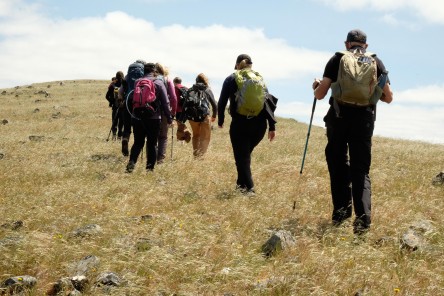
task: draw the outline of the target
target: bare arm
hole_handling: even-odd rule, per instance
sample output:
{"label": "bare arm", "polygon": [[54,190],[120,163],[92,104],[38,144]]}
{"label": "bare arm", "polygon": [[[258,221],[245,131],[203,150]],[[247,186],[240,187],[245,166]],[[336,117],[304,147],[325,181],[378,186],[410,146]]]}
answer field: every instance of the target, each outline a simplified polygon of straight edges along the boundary
{"label": "bare arm", "polygon": [[323,79],[322,80],[316,79],[315,80],[313,83],[312,87],[314,90],[314,95],[316,99],[320,100],[324,98],[327,95],[328,91],[330,88],[332,81],[331,79],[327,77],[323,77]]}
{"label": "bare arm", "polygon": [[389,104],[390,103],[392,102],[393,98],[393,94],[391,90],[390,85],[389,83],[386,83],[383,89],[383,94],[380,99],[382,101]]}

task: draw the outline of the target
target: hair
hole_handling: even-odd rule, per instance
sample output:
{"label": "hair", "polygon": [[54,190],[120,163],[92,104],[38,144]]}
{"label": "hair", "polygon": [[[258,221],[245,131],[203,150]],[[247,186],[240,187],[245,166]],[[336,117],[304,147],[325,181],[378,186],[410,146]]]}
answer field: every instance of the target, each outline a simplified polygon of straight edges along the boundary
{"label": "hair", "polygon": [[121,80],[124,78],[124,75],[122,71],[118,71],[116,74],[116,79]]}
{"label": "hair", "polygon": [[173,79],[173,83],[177,84],[181,84],[182,83],[182,79],[180,77],[176,77]]}
{"label": "hair", "polygon": [[205,74],[201,73],[196,77],[196,83],[202,83],[206,85],[207,86],[209,86],[209,81]]}
{"label": "hair", "polygon": [[238,70],[241,70],[245,68],[251,68],[252,66],[252,64],[249,64],[247,59],[245,59],[241,61],[238,65]]}
{"label": "hair", "polygon": [[159,74],[164,76],[168,76],[169,73],[168,68],[165,67],[159,63],[154,64],[156,65],[156,69]]}
{"label": "hair", "polygon": [[147,62],[145,60],[139,59],[135,61],[135,63],[139,63],[145,65]]}
{"label": "hair", "polygon": [[111,80],[112,81],[116,80],[117,78],[116,77],[112,77]]}
{"label": "hair", "polygon": [[156,65],[152,63],[146,63],[144,66],[144,75],[151,74],[149,73],[154,73],[154,76],[158,76],[156,75],[158,74]]}

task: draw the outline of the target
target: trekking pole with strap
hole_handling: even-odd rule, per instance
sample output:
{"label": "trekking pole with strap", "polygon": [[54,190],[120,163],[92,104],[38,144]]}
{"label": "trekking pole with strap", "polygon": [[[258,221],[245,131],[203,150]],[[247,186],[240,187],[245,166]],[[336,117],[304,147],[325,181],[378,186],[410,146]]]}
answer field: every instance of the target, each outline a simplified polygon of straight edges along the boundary
{"label": "trekking pole with strap", "polygon": [[303,156],[300,172],[300,174],[302,174],[305,160],[308,144],[311,129],[313,117],[315,111],[316,103],[317,99],[315,97],[314,99],[312,109],[312,111],[309,125],[308,130],[305,146]]}
{"label": "trekking pole with strap", "polygon": [[116,121],[119,114],[119,108],[118,110],[117,108],[116,113],[112,121],[112,125],[109,132],[108,136],[106,140],[108,143],[112,130],[112,129]]}

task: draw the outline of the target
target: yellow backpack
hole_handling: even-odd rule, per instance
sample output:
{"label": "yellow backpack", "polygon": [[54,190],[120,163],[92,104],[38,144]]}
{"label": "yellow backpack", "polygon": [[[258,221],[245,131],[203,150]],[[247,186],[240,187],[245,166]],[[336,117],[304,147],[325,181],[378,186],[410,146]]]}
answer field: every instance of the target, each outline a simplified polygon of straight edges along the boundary
{"label": "yellow backpack", "polygon": [[339,102],[359,106],[365,106],[376,105],[382,94],[382,88],[378,86],[377,73],[377,64],[375,58],[376,55],[368,52],[362,53],[358,48],[353,51],[344,51],[336,53],[342,55],[340,63],[337,81],[331,84],[332,93],[332,97]]}
{"label": "yellow backpack", "polygon": [[236,95],[237,113],[245,116],[252,117],[257,116],[261,112],[264,107],[265,97],[266,91],[266,87],[262,77],[259,73],[250,69],[243,69],[235,72],[235,79],[238,89]]}

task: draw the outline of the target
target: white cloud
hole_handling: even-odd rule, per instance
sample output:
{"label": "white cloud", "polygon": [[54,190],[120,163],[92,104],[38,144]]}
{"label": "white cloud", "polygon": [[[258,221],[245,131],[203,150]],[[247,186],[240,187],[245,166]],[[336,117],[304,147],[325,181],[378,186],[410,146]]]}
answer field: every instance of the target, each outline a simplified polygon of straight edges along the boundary
{"label": "white cloud", "polygon": [[427,86],[423,86],[418,88],[413,89],[409,89],[397,92],[394,93],[395,102],[399,102],[399,104],[412,103],[417,104],[423,106],[428,106],[430,107],[435,106],[444,107],[444,100],[442,99],[442,95],[444,92],[444,85],[431,85]]}
{"label": "white cloud", "polygon": [[386,137],[397,138],[426,141],[433,143],[437,143],[444,144],[444,117],[441,115],[444,114],[444,107],[443,105],[433,108],[423,106],[411,105],[402,105],[396,103],[396,96],[392,104],[378,104],[377,120],[375,126],[375,134]]}
{"label": "white cloud", "polygon": [[378,11],[389,12],[402,9],[406,9],[431,23],[444,24],[444,6],[441,1],[433,0],[357,0],[352,1],[346,0],[314,0],[335,8],[342,11],[373,9]]}
{"label": "white cloud", "polygon": [[7,72],[3,70],[0,74],[0,87],[10,87],[20,84],[58,80],[87,78],[96,79],[108,79],[118,70],[126,71],[126,67],[132,62],[138,59],[162,63],[169,67],[172,75],[177,74],[194,78],[198,73],[203,72],[213,80],[221,80],[232,71],[236,56],[241,53],[249,53],[252,57],[255,68],[267,73],[269,79],[297,78],[308,74],[313,75],[323,68],[325,60],[329,58],[330,54],[300,48],[290,47],[284,40],[267,38],[261,29],[250,29],[239,27],[226,27],[219,25],[204,27],[185,27],[181,25],[174,25],[158,28],[147,20],[136,18],[119,11],[107,13],[103,18],[95,17],[65,20],[48,20],[33,10],[27,10],[27,18],[17,18],[17,11],[23,8],[19,4],[9,16],[0,20],[0,28],[8,27],[8,31],[0,31],[3,38],[0,44],[0,63],[3,69],[14,70]]}

